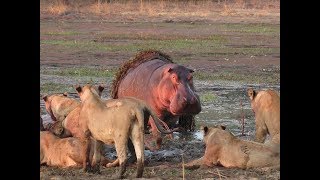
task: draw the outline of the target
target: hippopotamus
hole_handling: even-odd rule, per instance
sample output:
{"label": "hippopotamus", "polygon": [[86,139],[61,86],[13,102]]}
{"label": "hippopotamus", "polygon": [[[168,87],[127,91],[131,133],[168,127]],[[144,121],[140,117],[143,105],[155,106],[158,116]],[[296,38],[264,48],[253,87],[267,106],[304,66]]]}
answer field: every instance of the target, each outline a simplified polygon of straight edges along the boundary
{"label": "hippopotamus", "polygon": [[[194,121],[193,116],[197,114],[201,111],[201,105],[199,97],[195,92],[192,73],[195,71],[188,68],[174,63],[169,56],[159,51],[151,50],[143,51],[139,53],[132,59],[121,66],[113,82],[111,90],[112,98],[118,98],[127,96],[131,96],[145,101],[156,113],[159,118],[165,122],[164,126],[168,126],[170,128],[178,127],[186,123],[182,121],[185,121],[189,119]],[[154,123],[149,118],[149,123],[151,126],[151,132],[155,137],[159,138],[159,134],[155,127]]]}

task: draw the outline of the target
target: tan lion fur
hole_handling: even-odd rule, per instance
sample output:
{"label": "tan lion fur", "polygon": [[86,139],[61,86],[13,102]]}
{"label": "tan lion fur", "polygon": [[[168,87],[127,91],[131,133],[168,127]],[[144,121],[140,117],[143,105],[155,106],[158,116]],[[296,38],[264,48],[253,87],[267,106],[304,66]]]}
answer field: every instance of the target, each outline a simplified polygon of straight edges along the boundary
{"label": "tan lion fur", "polygon": [[[84,143],[82,142],[77,138],[70,137],[61,139],[50,132],[48,131],[41,131],[40,134],[40,164],[45,164],[49,166],[55,166],[63,168],[74,167],[81,167],[84,157],[83,159],[82,152],[84,147]],[[102,157],[101,162],[102,160],[102,164],[106,164],[110,162],[106,158]],[[90,155],[90,160],[92,157],[92,155]]]}
{"label": "tan lion fur", "polygon": [[[91,142],[90,137],[93,137],[97,143],[115,144],[117,155],[119,160],[120,168],[119,174],[117,174],[117,178],[122,178],[125,171],[126,171],[127,155],[127,148],[129,140],[130,139],[134,147],[137,159],[137,177],[142,177],[144,165],[144,118],[143,109],[137,106],[133,107],[128,105],[125,103],[111,107],[107,107],[104,101],[102,101],[98,94],[98,90],[92,85],[86,85],[82,87],[81,86],[75,87],[81,99],[81,108],[79,118],[79,125],[83,133],[81,137],[85,142],[87,147],[83,153],[86,157],[83,166],[85,171],[90,170],[91,166],[89,162],[89,155]],[[95,148],[94,159],[98,161],[97,165],[99,168],[99,153],[95,153],[102,147],[99,145]]]}
{"label": "tan lion fur", "polygon": [[278,94],[274,90],[270,90],[256,91],[251,88],[249,88],[247,92],[249,97],[251,101],[251,106],[253,111],[255,115],[255,120],[256,126],[255,128],[256,132],[255,137],[255,141],[261,143],[265,142],[265,140],[268,133],[271,137],[271,141],[274,143],[280,144],[280,98]]}
{"label": "tan lion fur", "polygon": [[47,95],[43,97],[43,99],[45,102],[45,106],[48,113],[51,117],[53,121],[60,121],[64,120],[69,113],[75,108],[80,105],[80,102],[78,100],[71,98],[67,97],[67,94],[65,93],[61,94],[57,94]]}
{"label": "tan lion fur", "polygon": [[277,144],[268,145],[251,141],[242,140],[236,137],[229,132],[225,130],[225,126],[216,126],[214,127],[203,127],[204,136],[204,140],[206,147],[204,156],[199,159],[190,162],[185,165],[186,168],[194,168],[199,167],[203,165],[211,167],[217,165],[221,165],[228,168],[240,168],[244,169],[251,168],[262,168],[266,170],[269,168],[280,169],[280,146]]}

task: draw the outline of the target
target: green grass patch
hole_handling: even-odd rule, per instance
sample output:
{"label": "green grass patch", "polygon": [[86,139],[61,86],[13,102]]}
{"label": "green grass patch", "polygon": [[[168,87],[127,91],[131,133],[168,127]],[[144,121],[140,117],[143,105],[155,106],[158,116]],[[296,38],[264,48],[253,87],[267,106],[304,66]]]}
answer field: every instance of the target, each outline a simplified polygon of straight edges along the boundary
{"label": "green grass patch", "polygon": [[49,83],[45,83],[40,86],[40,90],[41,94],[47,94],[58,93],[69,92],[73,92],[74,90],[75,89],[71,86],[66,84],[62,84],[58,83],[48,82]]}
{"label": "green grass patch", "polygon": [[213,92],[207,92],[200,94],[200,99],[201,103],[206,103],[211,102],[217,97],[213,94],[211,93]]}
{"label": "green grass patch", "polygon": [[210,36],[209,39],[187,39],[153,40],[139,40],[132,42],[102,42],[86,41],[82,40],[78,41],[74,40],[42,40],[41,44],[60,46],[65,50],[67,48],[91,52],[124,52],[122,51],[131,52],[136,52],[149,49],[157,49],[165,52],[168,51],[187,51],[195,53],[195,54],[200,53],[200,54],[207,53],[230,55],[238,54],[260,56],[258,55],[263,55],[276,53],[280,53],[280,48],[260,47],[249,47],[251,48],[242,47],[238,48],[226,46],[224,45],[229,42],[225,37],[215,36]]}
{"label": "green grass patch", "polygon": [[203,40],[181,39],[177,39],[175,40],[150,40],[138,42],[129,43],[123,43],[115,44],[111,42],[109,43],[105,43],[90,41],[63,40],[41,40],[41,44],[53,45],[57,45],[66,48],[71,48],[79,50],[94,51],[108,51],[115,52],[128,51],[132,52],[149,49],[151,48],[156,49],[168,51],[173,50],[186,50],[184,49],[192,50],[196,50],[198,51],[204,49],[209,50],[212,48],[221,48],[225,47],[219,42],[216,42],[216,40]]}
{"label": "green grass patch", "polygon": [[76,77],[81,77],[85,76],[94,77],[101,77],[112,78],[115,74],[117,70],[116,68],[111,69],[101,68],[75,67],[71,68],[67,68],[56,70],[44,70],[41,72],[42,74],[51,75],[65,76]]}
{"label": "green grass patch", "polygon": [[210,72],[198,71],[194,73],[194,78],[198,80],[214,80],[233,81],[238,81],[246,83],[250,83],[265,84],[263,83],[270,84],[279,84],[280,82],[280,73],[256,73],[253,75],[249,73],[245,72],[237,72],[227,71],[214,73]]}
{"label": "green grass patch", "polygon": [[224,43],[228,40],[226,36],[224,35],[219,35],[215,34],[211,35],[191,35],[171,34],[160,34],[142,33],[138,33],[134,34],[133,33],[129,34],[98,34],[95,40],[98,42],[103,42],[111,40],[161,40],[209,40],[213,41],[216,43]]}
{"label": "green grass patch", "polygon": [[49,32],[44,32],[40,34],[46,35],[57,36],[71,36],[78,35],[81,33],[74,31],[47,31]]}
{"label": "green grass patch", "polygon": [[43,40],[42,39],[41,44],[50,45],[55,45],[60,46],[64,48],[75,49],[79,50],[94,51],[113,51],[114,48],[110,47],[112,46],[107,46],[103,44],[94,42],[92,41],[86,41],[68,40]]}
{"label": "green grass patch", "polygon": [[225,31],[237,32],[246,33],[258,34],[267,35],[275,35],[280,33],[280,30],[279,25],[261,24],[222,24],[221,28],[222,27]]}

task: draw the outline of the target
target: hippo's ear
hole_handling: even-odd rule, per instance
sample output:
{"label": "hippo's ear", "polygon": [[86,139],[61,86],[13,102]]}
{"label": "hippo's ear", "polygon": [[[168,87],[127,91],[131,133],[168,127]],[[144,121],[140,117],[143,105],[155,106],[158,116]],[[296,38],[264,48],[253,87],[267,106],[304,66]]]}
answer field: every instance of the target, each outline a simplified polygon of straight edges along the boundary
{"label": "hippo's ear", "polygon": [[195,72],[194,71],[194,70],[187,68],[187,70],[191,73]]}
{"label": "hippo's ear", "polygon": [[99,84],[98,89],[100,93],[104,90],[105,87],[101,85],[100,86]]}
{"label": "hippo's ear", "polygon": [[170,73],[174,70],[171,68],[170,68],[166,71]]}
{"label": "hippo's ear", "polygon": [[82,89],[83,88],[79,85],[75,85],[75,88],[78,93],[81,93]]}
{"label": "hippo's ear", "polygon": [[48,96],[46,95],[42,97],[45,102],[48,100]]}
{"label": "hippo's ear", "polygon": [[63,95],[63,96],[67,97],[68,96],[68,92],[64,92]]}

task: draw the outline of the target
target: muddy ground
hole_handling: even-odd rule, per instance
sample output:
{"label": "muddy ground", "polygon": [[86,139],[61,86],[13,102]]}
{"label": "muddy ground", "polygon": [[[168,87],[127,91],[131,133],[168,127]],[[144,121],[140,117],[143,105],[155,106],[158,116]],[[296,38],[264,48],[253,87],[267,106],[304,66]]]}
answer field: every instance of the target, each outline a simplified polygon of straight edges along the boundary
{"label": "muddy ground", "polygon": [[[202,125],[210,125],[223,124],[235,135],[243,139],[252,140],[254,135],[254,118],[246,92],[247,87],[253,87],[257,89],[271,88],[280,92],[280,28],[279,13],[273,13],[257,16],[236,16],[178,17],[156,16],[149,17],[117,15],[113,14],[106,16],[78,13],[70,13],[62,15],[54,15],[41,11],[40,22],[41,26],[40,49],[40,65],[41,95],[68,91],[71,97],[79,98],[71,85],[88,83],[103,84],[107,86],[103,93],[103,98],[109,98],[110,90],[109,86],[115,72],[122,62],[129,60],[139,51],[151,48],[160,50],[170,55],[175,62],[186,66],[195,70],[194,84],[202,102],[202,112],[196,116],[196,132],[183,135],[178,133],[174,133],[174,140],[166,139],[162,148],[155,152],[145,151],[146,163],[143,177],[154,179],[183,179],[182,166],[182,155],[185,162],[201,157],[204,152],[204,145],[202,141],[202,136],[198,129]],[[246,170],[216,167],[192,170],[185,170],[184,179],[280,179],[280,170],[265,172],[255,169]],[[118,168],[101,168],[101,174],[85,174],[78,168],[64,169],[42,166],[40,170],[40,179],[109,179],[116,172]],[[47,123],[50,119],[45,110],[42,98],[39,99],[43,118]],[[113,147],[106,147],[106,156],[112,159],[116,156]],[[127,171],[127,178],[133,177],[136,168],[131,165]],[[241,135],[241,127],[239,122],[240,118],[245,118],[244,135]]]}

